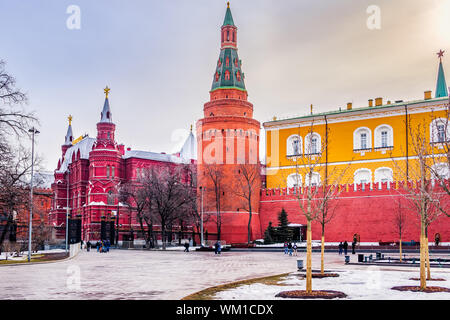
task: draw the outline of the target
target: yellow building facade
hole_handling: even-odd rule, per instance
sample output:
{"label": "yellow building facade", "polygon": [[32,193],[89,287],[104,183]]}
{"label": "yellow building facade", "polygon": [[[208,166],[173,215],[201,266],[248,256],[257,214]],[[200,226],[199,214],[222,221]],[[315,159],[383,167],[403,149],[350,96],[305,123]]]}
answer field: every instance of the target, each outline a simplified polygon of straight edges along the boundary
{"label": "yellow building facade", "polygon": [[[329,184],[339,183],[360,184],[414,180],[417,173],[417,156],[414,145],[416,134],[424,135],[433,153],[438,155],[445,152],[444,143],[450,135],[448,123],[449,99],[441,60],[439,67],[438,82],[434,99],[430,90],[424,93],[423,99],[415,101],[385,101],[381,98],[369,100],[367,106],[355,108],[350,103],[342,110],[313,114],[301,117],[270,121],[263,124],[266,132],[266,188],[281,188],[312,184],[320,185],[326,178]],[[443,170],[448,170],[448,166],[442,166]]]}

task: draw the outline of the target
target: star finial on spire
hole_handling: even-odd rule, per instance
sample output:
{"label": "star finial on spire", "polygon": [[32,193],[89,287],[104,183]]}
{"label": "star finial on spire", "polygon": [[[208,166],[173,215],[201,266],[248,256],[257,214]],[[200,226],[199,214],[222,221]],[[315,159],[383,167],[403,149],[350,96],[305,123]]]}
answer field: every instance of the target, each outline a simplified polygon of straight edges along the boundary
{"label": "star finial on spire", "polygon": [[70,126],[73,118],[72,115],[69,115],[68,118],[69,124]]}
{"label": "star finial on spire", "polygon": [[442,60],[442,58],[444,55],[445,51],[441,50],[437,53],[439,59]]}
{"label": "star finial on spire", "polygon": [[193,129],[193,125],[191,123],[190,128],[191,133]]}
{"label": "star finial on spire", "polygon": [[107,87],[109,86],[106,86],[106,88],[104,90],[106,97],[107,99],[108,97],[109,92],[111,89]]}

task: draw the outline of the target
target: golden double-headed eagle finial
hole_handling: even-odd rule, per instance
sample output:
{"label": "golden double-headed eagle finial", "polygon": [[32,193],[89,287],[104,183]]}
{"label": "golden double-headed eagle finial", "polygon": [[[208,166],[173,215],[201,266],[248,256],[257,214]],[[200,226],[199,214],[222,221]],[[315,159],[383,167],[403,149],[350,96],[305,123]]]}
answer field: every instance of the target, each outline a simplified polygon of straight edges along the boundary
{"label": "golden double-headed eagle finial", "polygon": [[107,99],[108,97],[109,92],[111,89],[107,87],[109,86],[106,86],[106,88],[104,90],[106,97]]}
{"label": "golden double-headed eagle finial", "polygon": [[72,115],[69,115],[68,118],[69,124],[70,126],[73,118]]}

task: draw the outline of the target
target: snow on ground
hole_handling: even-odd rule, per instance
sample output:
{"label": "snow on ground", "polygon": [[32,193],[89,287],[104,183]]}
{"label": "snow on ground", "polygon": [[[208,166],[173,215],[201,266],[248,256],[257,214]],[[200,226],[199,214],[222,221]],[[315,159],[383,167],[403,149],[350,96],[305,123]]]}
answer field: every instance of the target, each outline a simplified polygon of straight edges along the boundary
{"label": "snow on ground", "polygon": [[[17,261],[26,260],[28,257],[28,251],[23,251],[25,252],[22,252],[21,256],[17,257],[13,256],[13,253],[9,252],[8,253],[8,260],[12,260]],[[49,250],[45,250],[34,252],[33,251],[32,256],[47,253],[58,253],[65,252],[65,250],[63,249],[53,249]],[[5,260],[6,258],[6,253],[4,252],[3,251],[0,255],[0,260]]]}
{"label": "snow on ground", "polygon": [[[339,278],[312,279],[313,290],[332,290],[344,292],[348,297],[344,299],[371,300],[431,300],[435,299],[446,300],[450,300],[450,293],[429,293],[403,292],[390,289],[395,286],[414,285],[418,285],[420,281],[408,280],[411,278],[415,278],[419,277],[418,271],[414,270],[393,271],[383,270],[376,266],[369,266],[364,270],[359,270],[339,271]],[[215,295],[215,299],[259,300],[282,299],[274,296],[281,291],[294,290],[305,290],[305,286],[306,280],[298,278],[298,273],[293,273],[280,283],[284,286],[268,285],[258,283],[239,287],[225,291],[220,292]],[[432,276],[446,279],[446,281],[431,281],[427,282],[427,286],[438,286],[450,288],[450,271],[438,271],[432,270]]]}

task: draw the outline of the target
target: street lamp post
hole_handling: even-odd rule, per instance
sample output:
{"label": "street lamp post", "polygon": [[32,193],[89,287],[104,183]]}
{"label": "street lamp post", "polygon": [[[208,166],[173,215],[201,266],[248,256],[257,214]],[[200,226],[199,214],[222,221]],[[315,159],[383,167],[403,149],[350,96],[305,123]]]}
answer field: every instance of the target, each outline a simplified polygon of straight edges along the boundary
{"label": "street lamp post", "polygon": [[32,243],[32,228],[33,206],[33,189],[34,167],[34,145],[35,135],[39,133],[39,131],[33,127],[33,128],[29,129],[29,132],[32,133],[32,157],[31,170],[30,191],[30,209],[29,226],[28,253],[28,261],[29,263],[31,259]]}
{"label": "street lamp post", "polygon": [[65,248],[66,254],[68,251],[68,244],[69,226],[69,193],[70,175],[70,170],[68,166],[67,168],[67,191],[66,210],[66,231],[65,244]]}
{"label": "street lamp post", "polygon": [[204,189],[201,185],[200,187],[201,193],[201,246],[204,246],[204,240],[203,223],[203,213],[204,215],[203,208],[203,193]]}

